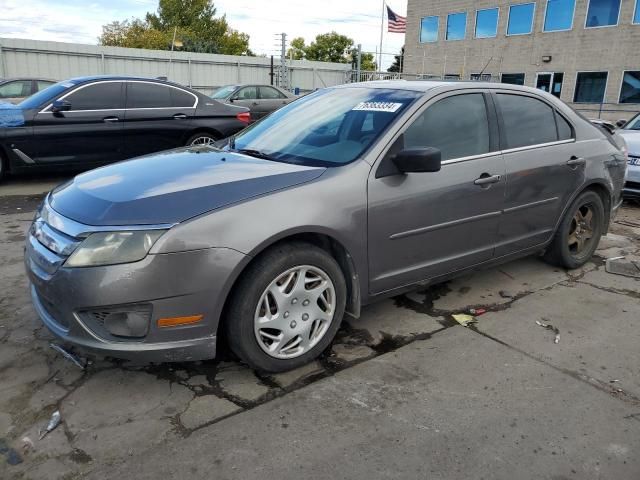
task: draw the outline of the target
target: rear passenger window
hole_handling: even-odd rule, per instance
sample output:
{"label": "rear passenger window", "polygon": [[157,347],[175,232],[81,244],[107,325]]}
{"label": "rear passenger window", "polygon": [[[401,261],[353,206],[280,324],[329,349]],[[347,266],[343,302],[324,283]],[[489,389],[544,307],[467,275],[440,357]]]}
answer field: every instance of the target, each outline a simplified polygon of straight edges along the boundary
{"label": "rear passenger window", "polygon": [[185,91],[175,88],[170,88],[171,97],[172,101],[172,106],[178,108],[189,107],[193,107],[196,100],[193,95]]}
{"label": "rear passenger window", "polygon": [[502,114],[504,129],[504,148],[509,149],[553,142],[558,140],[553,109],[545,103],[535,98],[511,94],[497,94],[499,106]]}
{"label": "rear passenger window", "polygon": [[452,96],[441,100],[430,106],[404,133],[405,148],[428,147],[434,147],[440,149],[442,153],[442,160],[458,158],[488,153],[490,149],[489,127],[484,97],[481,93],[475,93]]}
{"label": "rear passenger window", "polygon": [[158,84],[141,82],[127,82],[127,99],[126,106],[128,109],[137,108],[149,108],[172,107],[171,92],[172,89],[166,86]]}
{"label": "rear passenger window", "polygon": [[281,99],[286,98],[285,95],[280,92],[274,88],[270,87],[260,86],[262,87],[259,87],[260,94],[260,98],[263,99]]}
{"label": "rear passenger window", "polygon": [[566,119],[556,112],[556,119],[557,123],[559,140],[568,140],[574,138],[573,131],[572,127]]}

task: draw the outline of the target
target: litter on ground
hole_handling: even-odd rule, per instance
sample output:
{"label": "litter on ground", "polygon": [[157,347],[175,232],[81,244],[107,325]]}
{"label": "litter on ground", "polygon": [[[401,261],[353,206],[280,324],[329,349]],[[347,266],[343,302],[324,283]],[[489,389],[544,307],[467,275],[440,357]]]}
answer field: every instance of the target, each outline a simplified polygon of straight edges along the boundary
{"label": "litter on ground", "polygon": [[472,315],[464,314],[456,314],[452,315],[453,319],[461,325],[467,327],[469,324],[477,322],[477,321]]}
{"label": "litter on ground", "polygon": [[555,333],[554,343],[558,345],[560,338],[560,333],[558,328],[550,324],[536,320],[536,324],[539,326],[552,331]]}

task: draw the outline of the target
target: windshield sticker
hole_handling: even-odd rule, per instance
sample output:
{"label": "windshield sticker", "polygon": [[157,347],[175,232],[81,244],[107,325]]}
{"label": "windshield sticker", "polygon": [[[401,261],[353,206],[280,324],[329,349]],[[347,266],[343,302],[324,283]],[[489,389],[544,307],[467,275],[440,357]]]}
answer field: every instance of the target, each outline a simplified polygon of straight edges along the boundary
{"label": "windshield sticker", "polygon": [[386,112],[393,113],[403,106],[403,103],[381,102],[361,102],[352,109],[354,111],[369,111]]}
{"label": "windshield sticker", "polygon": [[74,84],[69,82],[65,83],[62,83],[61,85],[66,88],[69,88],[74,86]]}

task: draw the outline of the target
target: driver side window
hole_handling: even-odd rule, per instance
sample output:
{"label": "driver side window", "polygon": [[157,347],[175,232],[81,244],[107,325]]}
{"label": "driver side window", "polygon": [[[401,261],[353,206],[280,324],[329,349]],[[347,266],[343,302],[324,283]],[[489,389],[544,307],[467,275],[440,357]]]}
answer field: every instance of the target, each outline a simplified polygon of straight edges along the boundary
{"label": "driver side window", "polygon": [[442,161],[452,159],[484,154],[490,152],[490,144],[489,125],[484,97],[482,93],[472,93],[452,96],[436,102],[425,110],[404,133],[405,148],[435,147],[442,151]]}
{"label": "driver side window", "polygon": [[257,88],[254,86],[250,87],[245,87],[239,90],[236,95],[239,100],[250,100],[257,99]]}

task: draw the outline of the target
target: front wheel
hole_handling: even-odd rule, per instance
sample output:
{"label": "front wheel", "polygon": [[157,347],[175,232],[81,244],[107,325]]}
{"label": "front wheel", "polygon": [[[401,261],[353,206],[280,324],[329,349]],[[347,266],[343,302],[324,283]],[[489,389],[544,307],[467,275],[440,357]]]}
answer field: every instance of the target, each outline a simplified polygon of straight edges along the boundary
{"label": "front wheel", "polygon": [[243,275],[234,292],[226,316],[227,340],[232,351],[254,369],[267,372],[282,372],[298,367],[311,361],[327,348],[337,332],[344,313],[346,298],[346,286],[343,274],[337,262],[323,250],[311,244],[303,243],[289,243],[275,246],[256,259]]}
{"label": "front wheel", "polygon": [[604,229],[605,217],[603,203],[599,195],[592,191],[585,191],[577,197],[566,212],[552,241],[545,254],[545,259],[552,264],[570,269],[578,268],[584,265],[592,256],[598,245]]}

